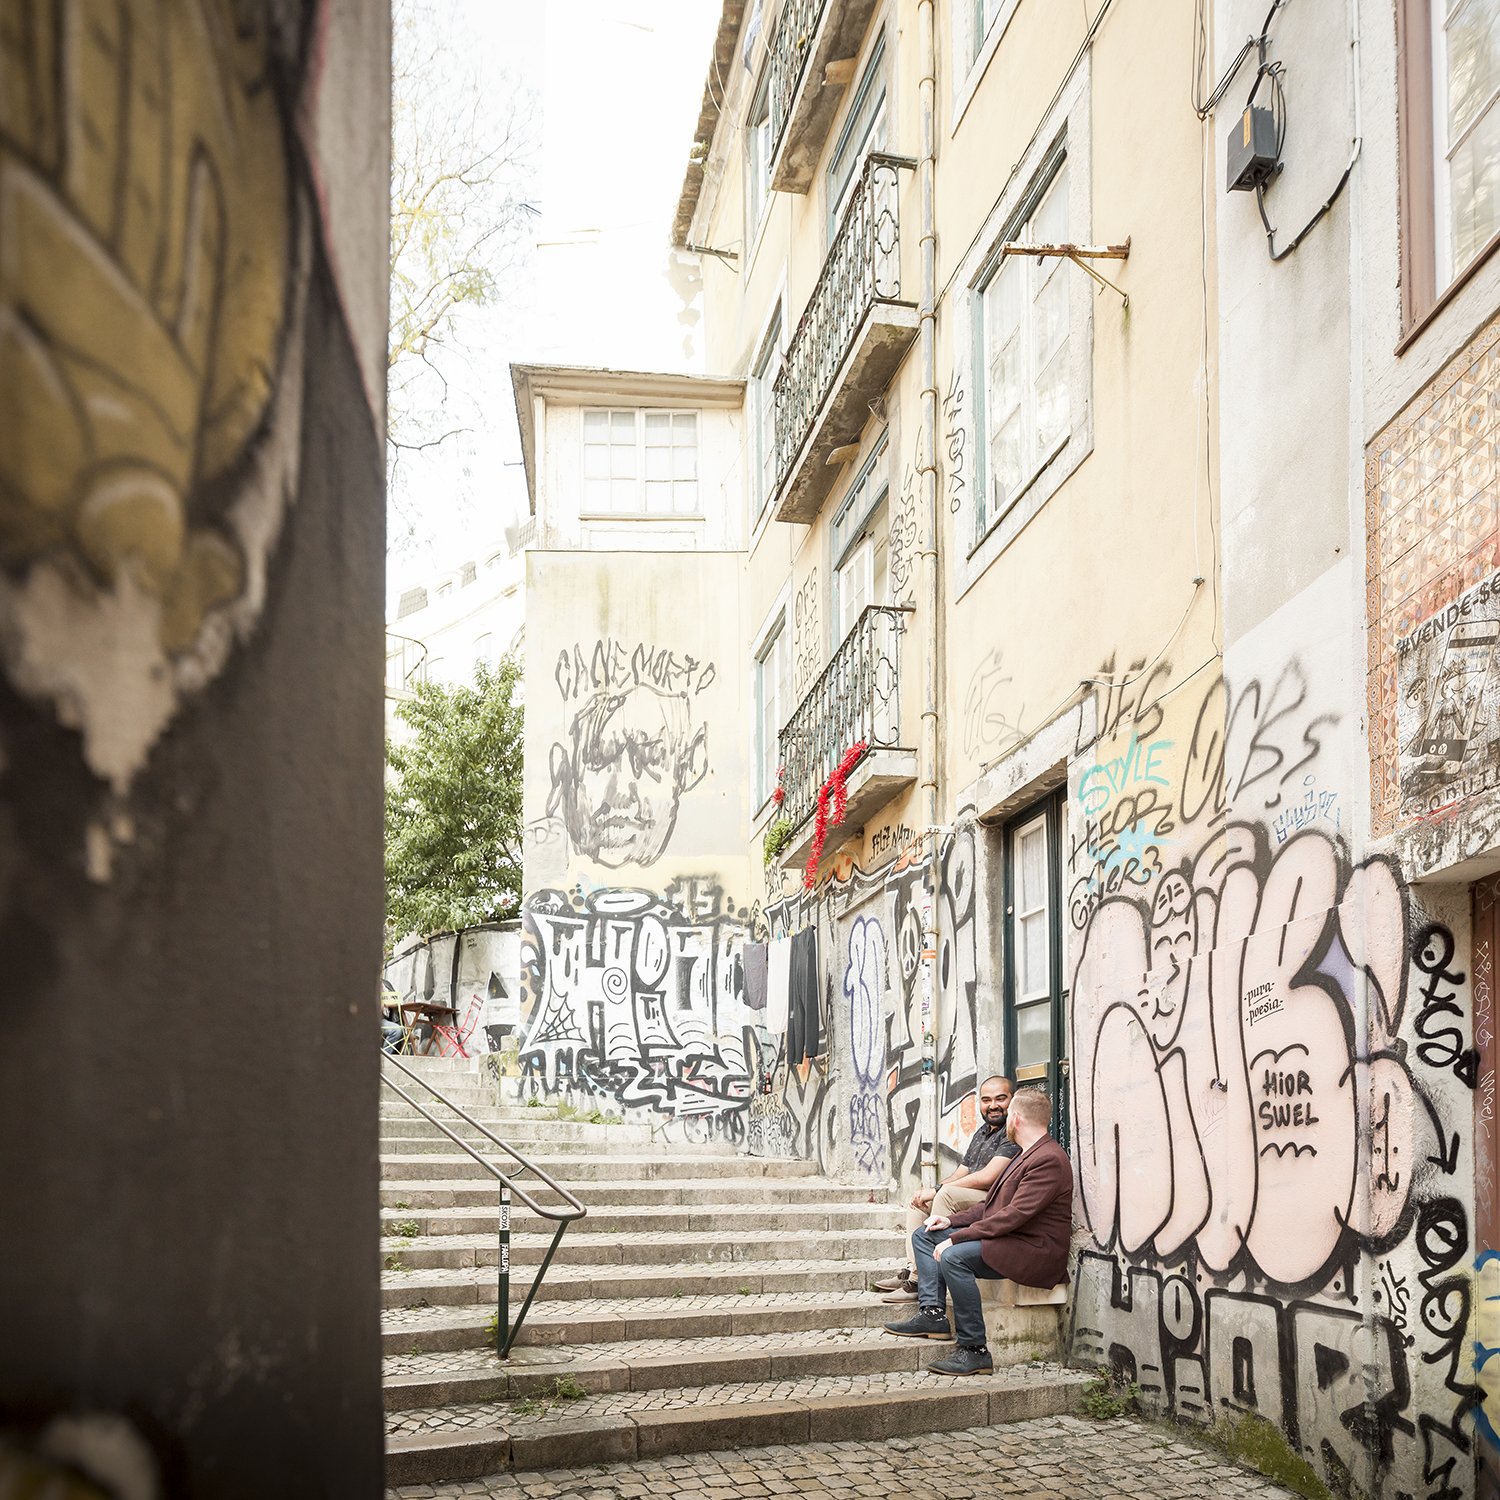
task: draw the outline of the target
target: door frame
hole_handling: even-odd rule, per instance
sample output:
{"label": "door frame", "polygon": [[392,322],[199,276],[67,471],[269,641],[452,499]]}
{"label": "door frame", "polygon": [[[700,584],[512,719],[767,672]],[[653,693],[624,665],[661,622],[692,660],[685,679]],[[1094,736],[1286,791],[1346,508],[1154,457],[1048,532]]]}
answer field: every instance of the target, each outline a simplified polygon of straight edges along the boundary
{"label": "door frame", "polygon": [[[1052,1102],[1052,1134],[1067,1149],[1070,1137],[1069,1060],[1067,1054],[1067,1008],[1070,992],[1065,978],[1062,918],[1061,842],[1065,830],[1066,788],[1061,786],[1043,795],[1003,822],[1001,830],[1002,896],[1002,977],[1001,1004],[1004,1054],[1015,1088],[1043,1081]],[[1011,845],[1016,830],[1040,816],[1045,818],[1049,912],[1048,944],[1051,981],[1050,1054],[1044,1077],[1022,1079],[1015,1076],[1018,1047],[1015,1006],[1015,871]]]}

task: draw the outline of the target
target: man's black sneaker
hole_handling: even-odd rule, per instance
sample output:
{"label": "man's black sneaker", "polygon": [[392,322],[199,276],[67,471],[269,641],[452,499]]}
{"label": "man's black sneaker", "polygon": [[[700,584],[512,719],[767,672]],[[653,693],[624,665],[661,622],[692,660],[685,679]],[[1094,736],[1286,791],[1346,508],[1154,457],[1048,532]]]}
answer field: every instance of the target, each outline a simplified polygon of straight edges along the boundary
{"label": "man's black sneaker", "polygon": [[926,1367],[930,1372],[955,1376],[989,1374],[993,1372],[993,1362],[988,1349],[959,1345],[949,1356],[931,1363]]}
{"label": "man's black sneaker", "polygon": [[899,1336],[949,1340],[953,1338],[946,1315],[939,1309],[921,1309],[914,1317],[900,1322],[885,1324],[886,1331]]}

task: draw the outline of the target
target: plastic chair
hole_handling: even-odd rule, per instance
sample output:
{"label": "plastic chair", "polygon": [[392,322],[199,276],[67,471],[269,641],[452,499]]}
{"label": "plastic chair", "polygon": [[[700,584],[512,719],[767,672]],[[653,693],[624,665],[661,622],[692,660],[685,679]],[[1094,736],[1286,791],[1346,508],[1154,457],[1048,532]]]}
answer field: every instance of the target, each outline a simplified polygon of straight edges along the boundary
{"label": "plastic chair", "polygon": [[[474,994],[462,1023],[456,1026],[433,1022],[433,1034],[438,1040],[439,1055],[444,1056],[456,1055],[467,1059],[470,1055],[464,1045],[474,1031],[484,1004],[482,997]],[[445,1046],[451,1047],[453,1051],[445,1051]]]}

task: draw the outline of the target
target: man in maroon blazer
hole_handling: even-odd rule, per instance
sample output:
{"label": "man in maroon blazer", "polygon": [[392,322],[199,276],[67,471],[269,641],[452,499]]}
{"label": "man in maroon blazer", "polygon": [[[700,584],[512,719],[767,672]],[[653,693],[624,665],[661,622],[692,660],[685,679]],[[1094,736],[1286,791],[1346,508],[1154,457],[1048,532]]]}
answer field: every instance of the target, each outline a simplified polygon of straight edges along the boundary
{"label": "man in maroon blazer", "polygon": [[918,1273],[919,1311],[912,1319],[886,1325],[886,1331],[902,1336],[952,1340],[944,1305],[951,1295],[958,1348],[951,1356],[928,1365],[933,1372],[960,1375],[992,1372],[977,1279],[1007,1278],[1026,1286],[1053,1287],[1065,1279],[1072,1224],[1072,1166],[1065,1151],[1048,1133],[1052,1104],[1042,1089],[1024,1088],[1013,1095],[1006,1130],[1021,1148],[990,1189],[984,1202],[948,1217],[934,1215],[911,1238]]}

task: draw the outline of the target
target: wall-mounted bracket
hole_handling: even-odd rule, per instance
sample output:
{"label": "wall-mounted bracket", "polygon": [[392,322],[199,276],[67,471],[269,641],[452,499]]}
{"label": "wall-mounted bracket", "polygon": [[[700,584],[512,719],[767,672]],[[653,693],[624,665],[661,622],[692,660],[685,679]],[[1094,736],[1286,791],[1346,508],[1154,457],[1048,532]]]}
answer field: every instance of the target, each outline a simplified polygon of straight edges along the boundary
{"label": "wall-mounted bracket", "polygon": [[1011,242],[1002,245],[1000,253],[1004,256],[1014,255],[1043,257],[1055,256],[1069,259],[1099,285],[1112,291],[1121,297],[1123,307],[1129,309],[1129,294],[1100,274],[1089,262],[1098,259],[1126,260],[1132,243],[1128,237],[1123,244],[1095,246],[1068,243],[1050,244],[1034,244]]}

